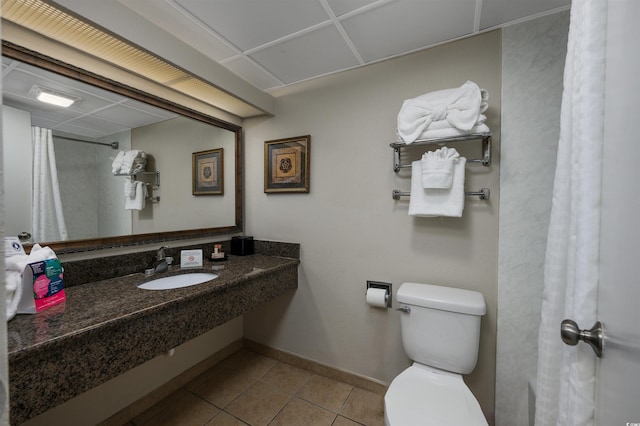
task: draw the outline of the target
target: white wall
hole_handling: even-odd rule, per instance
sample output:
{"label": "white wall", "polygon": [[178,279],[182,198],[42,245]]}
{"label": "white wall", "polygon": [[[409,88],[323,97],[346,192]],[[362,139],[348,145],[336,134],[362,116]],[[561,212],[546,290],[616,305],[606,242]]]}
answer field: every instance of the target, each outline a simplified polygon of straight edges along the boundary
{"label": "white wall", "polygon": [[25,231],[31,233],[32,226],[31,219],[32,161],[31,115],[27,112],[3,105],[2,110],[2,135],[3,159],[2,163],[4,178],[5,204],[6,208],[4,214],[7,235],[17,236],[21,232]]}
{"label": "white wall", "polygon": [[117,150],[106,147],[100,147],[96,154],[97,171],[99,186],[101,192],[98,202],[98,223],[97,236],[110,236],[129,235],[132,231],[132,216],[131,212],[124,209],[124,197],[123,192],[124,182],[124,178],[113,176],[112,171],[112,164],[117,154],[121,150],[126,151],[131,149],[131,130],[129,129],[104,137],[97,139],[103,143],[119,142],[119,146]]}
{"label": "white wall", "polygon": [[[146,169],[160,172],[160,188],[151,195],[160,197],[159,204],[148,204],[142,211],[133,213],[133,233],[143,233],[228,226],[235,225],[235,136],[233,132],[183,117],[181,117],[150,125],[132,129],[132,148],[143,150],[150,156],[150,164]],[[192,195],[192,153],[219,148],[224,148],[224,195]]]}
{"label": "white wall", "polygon": [[534,377],[537,369],[537,342],[543,286],[544,259],[559,131],[562,84],[570,12],[564,12],[503,29],[502,37],[502,125],[500,186],[501,190],[500,219],[496,403],[496,425],[521,426],[528,425],[527,382]]}
{"label": "white wall", "polygon": [[[245,120],[247,233],[261,239],[301,242],[300,288],[292,295],[286,295],[245,315],[245,337],[335,367],[388,383],[410,363],[401,347],[399,312],[369,307],[365,302],[365,287],[368,279],[392,282],[395,292],[403,281],[427,282],[482,291],[489,310],[483,319],[479,362],[473,374],[465,378],[491,420],[493,413],[494,387],[499,187],[500,69],[500,32],[493,32],[363,68],[323,78],[276,93],[276,116]],[[408,216],[408,201],[393,201],[391,193],[394,188],[408,190],[410,181],[406,170],[397,176],[392,169],[393,152],[388,143],[395,141],[396,117],[403,100],[435,90],[458,86],[471,79],[490,92],[489,126],[494,130],[495,154],[493,166],[468,165],[466,184],[468,191],[488,187],[493,193],[489,202],[467,197],[463,218],[413,218]],[[311,190],[309,194],[263,194],[264,141],[311,134]],[[479,144],[471,149],[479,156]]]}

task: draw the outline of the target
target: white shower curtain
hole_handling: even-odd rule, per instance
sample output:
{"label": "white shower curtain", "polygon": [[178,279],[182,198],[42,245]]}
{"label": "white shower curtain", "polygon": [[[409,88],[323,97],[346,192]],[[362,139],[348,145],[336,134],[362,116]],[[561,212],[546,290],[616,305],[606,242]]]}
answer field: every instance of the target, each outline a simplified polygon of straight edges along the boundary
{"label": "white shower curtain", "polygon": [[564,86],[561,111],[561,126],[546,255],[541,324],[539,333],[536,414],[535,425],[593,425],[595,390],[595,357],[591,348],[584,343],[574,347],[567,346],[560,340],[560,324],[563,319],[573,319],[583,328],[590,328],[596,321],[598,278],[601,176],[601,158],[603,138],[605,62],[607,9],[607,0],[572,1],[568,46],[564,75]]}
{"label": "white shower curtain", "polygon": [[33,242],[39,242],[68,240],[68,238],[61,200],[53,141],[52,130],[33,126],[32,130],[33,146],[33,171],[32,222]]}

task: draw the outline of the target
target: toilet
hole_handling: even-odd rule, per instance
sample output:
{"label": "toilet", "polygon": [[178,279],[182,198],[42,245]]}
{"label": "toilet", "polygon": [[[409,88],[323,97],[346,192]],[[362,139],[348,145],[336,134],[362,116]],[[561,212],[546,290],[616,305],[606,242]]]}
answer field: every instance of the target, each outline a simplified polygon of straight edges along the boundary
{"label": "toilet", "polygon": [[385,426],[488,426],[487,422],[476,399],[462,379],[462,374],[468,374],[474,369],[477,360],[481,317],[487,312],[483,296],[480,292],[426,284],[403,283],[396,294],[400,305],[402,338],[404,350],[414,363],[393,380],[384,397]]}

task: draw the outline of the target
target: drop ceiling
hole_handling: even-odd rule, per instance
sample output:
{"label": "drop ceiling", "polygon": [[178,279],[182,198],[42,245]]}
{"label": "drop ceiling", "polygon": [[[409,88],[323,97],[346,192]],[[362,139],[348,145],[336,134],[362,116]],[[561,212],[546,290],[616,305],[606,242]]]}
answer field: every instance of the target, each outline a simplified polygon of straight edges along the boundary
{"label": "drop ceiling", "polygon": [[[318,77],[367,65],[514,23],[565,10],[570,6],[569,0],[225,0],[46,0],[127,40],[196,74],[209,63],[211,70],[209,81],[245,101],[247,90],[215,81],[216,70],[211,65],[222,66],[258,93],[277,96],[279,89]],[[95,139],[110,134],[169,118],[172,114],[38,69],[3,58],[4,104],[31,111],[34,125]],[[79,96],[83,100],[65,111],[44,106],[28,96],[28,90],[37,82],[44,86]],[[175,60],[184,52],[176,52],[176,43],[195,52],[206,61]]]}
{"label": "drop ceiling", "polygon": [[[506,25],[568,8],[571,0],[277,0],[94,0],[122,4],[140,18],[151,22],[262,90],[269,91],[321,76],[362,66],[395,57]],[[62,0],[67,6],[87,0]]]}

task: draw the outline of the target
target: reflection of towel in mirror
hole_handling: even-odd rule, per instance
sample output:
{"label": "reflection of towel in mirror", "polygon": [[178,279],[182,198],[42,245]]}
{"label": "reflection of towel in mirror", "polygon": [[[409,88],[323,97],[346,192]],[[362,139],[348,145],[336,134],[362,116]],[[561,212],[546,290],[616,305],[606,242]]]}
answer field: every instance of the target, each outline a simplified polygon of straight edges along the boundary
{"label": "reflection of towel in mirror", "polygon": [[48,247],[42,247],[38,244],[34,244],[29,255],[16,255],[8,257],[5,260],[6,297],[7,321],[11,320],[16,314],[18,304],[22,295],[22,278],[23,272],[27,264],[49,259],[54,259],[57,257],[54,251]]}
{"label": "reflection of towel in mirror", "polygon": [[146,183],[139,181],[134,181],[135,188],[135,192],[133,197],[129,196],[125,197],[125,209],[130,210],[144,210],[147,196],[147,192]]}
{"label": "reflection of towel in mirror", "polygon": [[121,170],[124,157],[125,154],[124,151],[119,151],[112,163],[112,174],[116,174],[120,173],[120,169]]}
{"label": "reflection of towel in mirror", "polygon": [[112,170],[114,174],[132,174],[144,171],[147,163],[147,156],[145,152],[138,150],[131,150],[121,153],[123,154],[120,160],[117,158],[121,155],[119,153],[112,165]]}
{"label": "reflection of towel in mirror", "polygon": [[135,197],[135,190],[136,190],[135,186],[135,181],[132,180],[130,176],[125,178],[124,189],[124,193],[125,197],[131,197],[131,198]]}

